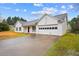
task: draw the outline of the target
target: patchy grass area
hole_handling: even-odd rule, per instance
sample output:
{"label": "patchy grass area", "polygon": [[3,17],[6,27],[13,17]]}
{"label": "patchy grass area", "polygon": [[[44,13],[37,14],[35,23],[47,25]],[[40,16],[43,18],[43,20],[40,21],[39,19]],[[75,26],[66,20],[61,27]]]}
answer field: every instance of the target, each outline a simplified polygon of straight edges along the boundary
{"label": "patchy grass area", "polygon": [[76,56],[74,55],[79,56],[79,34],[75,34],[69,33],[61,37],[58,41],[51,45],[53,46],[48,50],[47,55],[52,56],[73,56],[71,55]]}
{"label": "patchy grass area", "polygon": [[8,32],[0,32],[0,40],[11,38],[14,38],[24,36],[29,36],[30,34],[19,33],[15,32],[11,32],[7,31]]}

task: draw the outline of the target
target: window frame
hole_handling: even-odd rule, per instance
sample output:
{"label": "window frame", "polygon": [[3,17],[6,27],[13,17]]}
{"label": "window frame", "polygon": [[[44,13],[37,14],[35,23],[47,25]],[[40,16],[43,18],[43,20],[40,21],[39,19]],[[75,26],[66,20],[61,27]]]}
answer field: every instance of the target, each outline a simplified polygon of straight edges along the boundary
{"label": "window frame", "polygon": [[21,29],[23,28],[19,27],[19,31],[23,30]]}

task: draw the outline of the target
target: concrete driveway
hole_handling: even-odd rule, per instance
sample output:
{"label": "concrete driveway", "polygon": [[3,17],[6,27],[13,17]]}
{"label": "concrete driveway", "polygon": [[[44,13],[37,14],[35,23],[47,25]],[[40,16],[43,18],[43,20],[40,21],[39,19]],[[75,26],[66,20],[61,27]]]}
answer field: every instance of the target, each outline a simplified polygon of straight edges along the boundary
{"label": "concrete driveway", "polygon": [[34,35],[27,37],[20,37],[15,39],[1,40],[0,43],[0,56],[40,56],[45,55],[47,51],[50,47],[52,43],[53,42],[57,40],[58,38],[58,36],[54,36],[42,35],[36,35],[32,34]]}

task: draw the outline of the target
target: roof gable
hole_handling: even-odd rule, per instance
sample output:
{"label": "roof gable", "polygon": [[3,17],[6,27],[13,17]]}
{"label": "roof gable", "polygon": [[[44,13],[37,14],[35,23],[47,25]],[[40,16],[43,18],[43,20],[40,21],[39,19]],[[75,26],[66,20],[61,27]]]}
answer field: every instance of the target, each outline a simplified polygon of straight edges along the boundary
{"label": "roof gable", "polygon": [[53,16],[46,14],[43,15],[40,19],[40,20],[46,16],[48,16],[55,19],[56,20],[58,20],[58,22],[62,23],[67,16],[67,13],[63,13],[65,14],[61,14],[59,15]]}
{"label": "roof gable", "polygon": [[37,25],[46,25],[55,24],[59,24],[57,22],[57,18],[55,17],[51,17],[50,15],[47,15],[43,16],[40,20]]}

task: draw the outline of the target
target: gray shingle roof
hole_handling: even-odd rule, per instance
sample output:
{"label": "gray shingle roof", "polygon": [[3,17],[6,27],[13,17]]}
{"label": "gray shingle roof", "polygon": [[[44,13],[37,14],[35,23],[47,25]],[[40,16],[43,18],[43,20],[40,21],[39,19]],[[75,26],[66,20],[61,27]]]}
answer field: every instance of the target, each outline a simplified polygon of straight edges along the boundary
{"label": "gray shingle roof", "polygon": [[38,20],[32,20],[34,21],[29,21],[25,22],[21,21],[19,22],[23,25],[21,26],[28,26],[35,25],[40,21]]}
{"label": "gray shingle roof", "polygon": [[54,16],[54,17],[58,18],[62,20],[64,20],[65,17],[67,17],[67,13],[63,13],[65,14],[62,14]]}
{"label": "gray shingle roof", "polygon": [[65,17],[67,17],[67,13],[63,13],[65,14],[56,15],[56,16],[47,15],[48,14],[43,15],[40,19],[32,20],[34,21],[29,21],[25,22],[21,21],[20,22],[23,26],[27,26],[36,25],[45,15],[46,17],[46,15],[55,19],[56,21],[57,19],[59,23],[62,23],[63,22]]}
{"label": "gray shingle roof", "polygon": [[54,16],[57,18],[58,18],[58,22],[60,23],[64,22],[64,19],[67,18],[67,13],[62,14]]}

